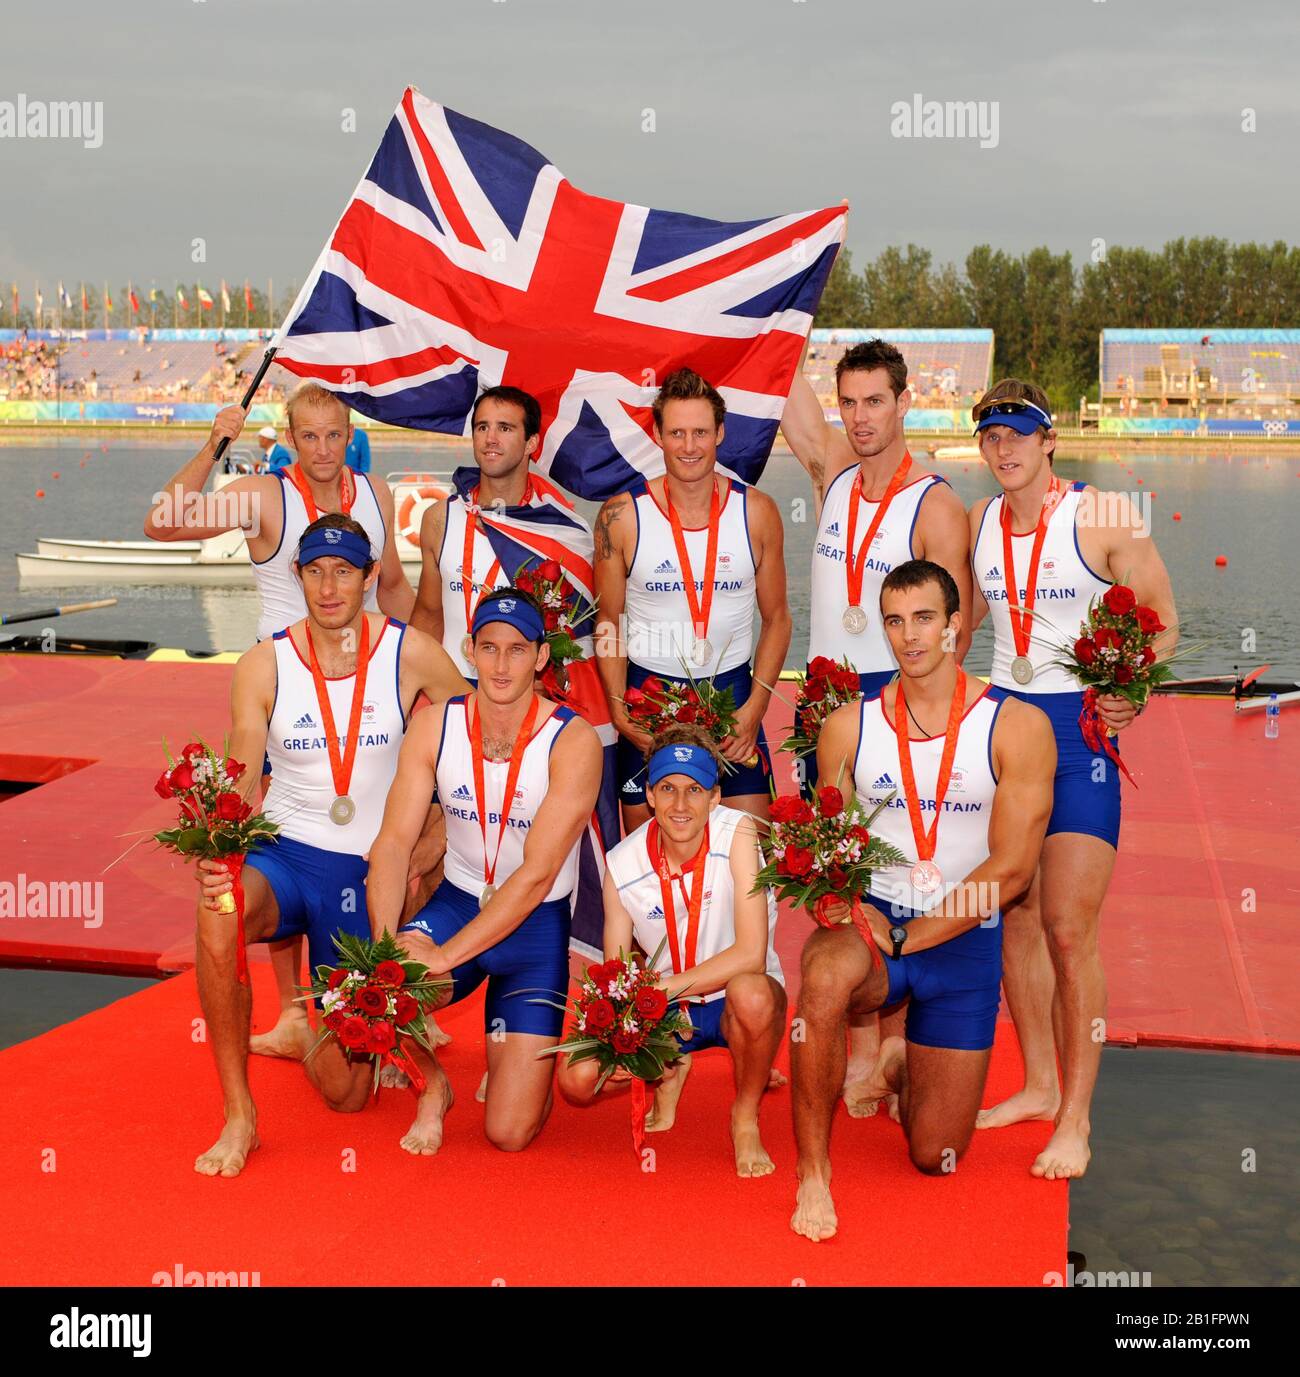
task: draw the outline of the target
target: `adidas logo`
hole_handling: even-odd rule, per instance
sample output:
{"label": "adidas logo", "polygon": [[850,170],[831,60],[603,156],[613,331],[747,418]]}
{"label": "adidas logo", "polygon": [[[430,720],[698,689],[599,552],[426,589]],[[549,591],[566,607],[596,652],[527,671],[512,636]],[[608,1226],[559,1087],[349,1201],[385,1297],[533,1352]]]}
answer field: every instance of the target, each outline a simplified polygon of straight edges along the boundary
{"label": "adidas logo", "polygon": [[657,904],[646,914],[646,921],[663,921],[665,917],[663,909],[661,905]]}
{"label": "adidas logo", "polygon": [[986,572],[985,579],[992,579],[1001,578],[1000,569],[995,565]]}
{"label": "adidas logo", "polygon": [[671,559],[666,559],[653,571],[656,573],[676,573],[676,567]]}
{"label": "adidas logo", "polygon": [[873,789],[891,789],[896,787],[891,777],[888,772],[883,772],[876,780],[873,784]]}
{"label": "adidas logo", "polygon": [[472,796],[467,786],[463,783],[450,795],[454,799],[462,799],[469,800]]}
{"label": "adidas logo", "polygon": [[637,793],[641,790],[635,779],[628,779],[622,787],[622,792],[627,793]]}
{"label": "adidas logo", "polygon": [[294,729],[315,728],[316,724],[311,714],[308,712],[302,715],[294,724]]}
{"label": "adidas logo", "polygon": [[840,530],[838,521],[834,521],[827,529],[825,533],[828,536],[837,536],[840,534]]}

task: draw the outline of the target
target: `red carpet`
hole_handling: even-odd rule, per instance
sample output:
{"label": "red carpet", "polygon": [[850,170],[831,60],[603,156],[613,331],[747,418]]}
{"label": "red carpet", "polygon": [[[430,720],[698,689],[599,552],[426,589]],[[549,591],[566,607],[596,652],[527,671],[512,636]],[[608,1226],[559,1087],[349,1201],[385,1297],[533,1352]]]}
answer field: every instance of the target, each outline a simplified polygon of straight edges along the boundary
{"label": "red carpet", "polygon": [[[253,1059],[262,1143],[243,1176],[230,1182],[199,1177],[191,1164],[219,1130],[219,1099],[208,1047],[191,1041],[199,1006],[192,975],[184,974],[0,1054],[7,1113],[0,1172],[7,1185],[0,1213],[0,1285],[149,1284],[159,1271],[259,1272],[261,1285],[342,1284],[766,1285],[1037,1284],[1065,1267],[1067,1187],[1033,1180],[1026,1168],[1049,1134],[1045,1124],[981,1134],[951,1177],[924,1178],[908,1164],[900,1128],[883,1118],[855,1122],[839,1112],[833,1142],[840,1233],[818,1246],[791,1234],[794,1152],[788,1087],[768,1095],[763,1112],[764,1139],[778,1165],[775,1176],[753,1182],[735,1177],[726,1125],[732,1087],[725,1051],[698,1055],[672,1132],[651,1136],[657,1170],[643,1173],[631,1146],[626,1097],[584,1112],[559,1103],[541,1136],[524,1154],[500,1154],[482,1136],[482,1108],[472,1098],[483,1068],[481,1006],[477,999],[448,1012],[443,1024],[455,1037],[443,1060],[457,1095],[442,1152],[433,1159],[413,1159],[396,1145],[413,1112],[408,1091],[387,1091],[360,1115],[336,1115],[323,1108],[294,1064]],[[1001,1024],[986,1103],[1018,1086],[1019,1061],[1009,1024]],[[258,968],[255,1025],[265,1027],[275,1006],[268,972]]]}

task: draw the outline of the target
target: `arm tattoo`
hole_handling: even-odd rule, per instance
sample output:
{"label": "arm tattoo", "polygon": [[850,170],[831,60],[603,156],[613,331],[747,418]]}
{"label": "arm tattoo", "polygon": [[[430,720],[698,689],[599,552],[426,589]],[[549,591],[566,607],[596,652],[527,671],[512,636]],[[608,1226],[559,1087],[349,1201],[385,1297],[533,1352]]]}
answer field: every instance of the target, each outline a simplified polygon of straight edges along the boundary
{"label": "arm tattoo", "polygon": [[609,559],[613,557],[614,549],[611,533],[611,528],[619,513],[620,508],[610,503],[603,508],[598,516],[594,534],[596,559]]}

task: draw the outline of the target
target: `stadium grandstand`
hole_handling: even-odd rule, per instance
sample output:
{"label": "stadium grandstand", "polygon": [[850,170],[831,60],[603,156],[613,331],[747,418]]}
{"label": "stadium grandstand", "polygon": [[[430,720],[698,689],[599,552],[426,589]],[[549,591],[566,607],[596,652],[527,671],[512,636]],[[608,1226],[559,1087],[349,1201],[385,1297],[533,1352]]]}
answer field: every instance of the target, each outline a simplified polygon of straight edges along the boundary
{"label": "stadium grandstand", "polygon": [[906,360],[913,401],[908,417],[908,429],[969,431],[969,409],[990,384],[994,341],[992,330],[964,328],[938,329],[879,328],[871,329],[813,329],[804,370],[818,396],[828,420],[840,421],[835,373],[837,361],[850,345],[879,336],[898,348]]}
{"label": "stadium grandstand", "polygon": [[1099,428],[1104,431],[1258,432],[1276,434],[1300,431],[1300,330],[1264,329],[1106,329],[1101,332],[1099,352]]}

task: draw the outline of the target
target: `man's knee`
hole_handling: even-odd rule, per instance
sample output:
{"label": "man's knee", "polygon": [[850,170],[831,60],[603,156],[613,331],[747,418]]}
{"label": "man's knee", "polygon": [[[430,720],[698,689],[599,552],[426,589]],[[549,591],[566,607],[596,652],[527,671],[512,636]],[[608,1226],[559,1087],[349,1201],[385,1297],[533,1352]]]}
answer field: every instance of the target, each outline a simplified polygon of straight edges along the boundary
{"label": "man's knee", "polygon": [[488,1122],[485,1126],[486,1136],[493,1146],[504,1152],[521,1152],[530,1145],[540,1128],[540,1123],[516,1121]]}
{"label": "man's knee", "polygon": [[1049,923],[1046,928],[1048,944],[1053,957],[1066,968],[1096,959],[1099,953],[1097,922],[1094,916],[1070,914]]}
{"label": "man's knee", "polygon": [[370,1082],[364,1082],[358,1086],[354,1084],[344,1089],[322,1088],[321,1093],[326,1106],[333,1112],[348,1114],[359,1112],[365,1108],[370,1096]]}
{"label": "man's knee", "polygon": [[745,1032],[756,1035],[769,1028],[776,1018],[783,999],[776,984],[764,974],[748,973],[733,978],[727,985],[725,995],[727,1016],[738,1024]]}
{"label": "man's knee", "polygon": [[943,1144],[932,1138],[924,1135],[909,1136],[908,1144],[910,1161],[923,1174],[938,1176],[951,1174],[964,1154],[967,1144],[963,1143],[959,1145]]}

